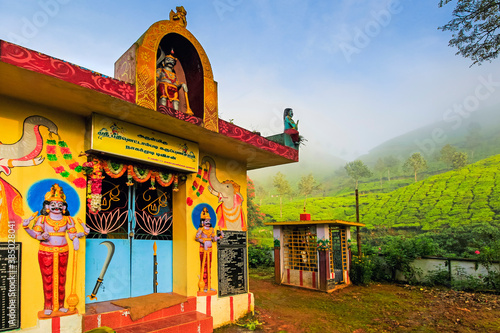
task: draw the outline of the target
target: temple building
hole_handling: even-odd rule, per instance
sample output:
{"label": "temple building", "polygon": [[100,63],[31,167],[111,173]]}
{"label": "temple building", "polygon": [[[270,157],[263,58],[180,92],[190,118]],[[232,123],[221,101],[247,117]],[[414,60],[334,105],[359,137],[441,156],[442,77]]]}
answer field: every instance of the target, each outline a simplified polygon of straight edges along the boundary
{"label": "temple building", "polygon": [[178,6],[168,20],[156,22],[116,61],[113,78],[5,41],[0,41],[0,263],[2,303],[0,331],[53,332],[83,332],[100,327],[108,327],[118,332],[152,331],[158,329],[188,332],[211,332],[213,328],[232,322],[254,310],[254,297],[248,284],[247,241],[247,170],[298,162],[297,131],[293,124],[276,140],[268,139],[219,118],[217,86],[208,57],[200,43],[186,28],[186,10]]}
{"label": "temple building", "polygon": [[311,220],[310,214],[303,213],[299,221],[271,222],[264,224],[273,227],[275,272],[275,282],[279,284],[328,292],[340,289],[350,285],[349,274],[351,259],[350,241],[351,237],[351,227],[365,227],[363,223],[338,220]]}

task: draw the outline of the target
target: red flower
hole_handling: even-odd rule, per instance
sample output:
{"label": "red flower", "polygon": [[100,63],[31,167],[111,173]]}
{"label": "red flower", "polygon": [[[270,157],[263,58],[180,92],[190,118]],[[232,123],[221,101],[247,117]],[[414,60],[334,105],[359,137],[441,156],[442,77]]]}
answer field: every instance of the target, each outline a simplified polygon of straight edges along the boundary
{"label": "red flower", "polygon": [[70,163],[69,167],[72,171],[73,170],[80,165],[78,164],[80,163],[76,162],[71,164]]}
{"label": "red flower", "polygon": [[55,168],[54,169],[57,174],[63,173],[62,172],[64,171],[64,167],[60,166]]}
{"label": "red flower", "polygon": [[48,155],[49,154],[56,154],[56,147],[54,146],[48,145],[46,149]]}
{"label": "red flower", "polygon": [[476,249],[475,254],[480,254],[480,252],[481,251],[477,250]]}
{"label": "red flower", "polygon": [[66,154],[71,154],[71,152],[69,148],[70,147],[61,147],[60,150],[63,155]]}
{"label": "red flower", "polygon": [[85,188],[86,186],[86,180],[84,178],[80,177],[76,179],[73,182],[77,188]]}
{"label": "red flower", "polygon": [[100,194],[102,191],[102,185],[101,183],[93,182],[92,183],[91,188],[92,194]]}

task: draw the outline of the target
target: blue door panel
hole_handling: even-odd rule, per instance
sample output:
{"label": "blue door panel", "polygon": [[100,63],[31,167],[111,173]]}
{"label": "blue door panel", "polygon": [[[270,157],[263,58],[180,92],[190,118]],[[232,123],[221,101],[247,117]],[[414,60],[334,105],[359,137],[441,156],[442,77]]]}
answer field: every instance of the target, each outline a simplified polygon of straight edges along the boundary
{"label": "blue door panel", "polygon": [[[133,297],[145,295],[153,293],[154,253],[153,247],[155,242],[154,240],[133,240],[132,251],[132,292],[131,296]],[[157,292],[172,292],[172,248],[173,246],[172,241],[162,240],[156,240],[157,250],[157,269],[158,273],[157,278],[158,285]]]}
{"label": "blue door panel", "polygon": [[91,295],[97,280],[100,274],[109,250],[104,244],[100,245],[103,241],[111,241],[115,246],[115,250],[107,270],[104,276],[103,281],[96,295],[97,300],[91,300],[86,296],[86,303],[91,303],[105,301],[130,297],[130,247],[128,239],[86,239],[86,267],[85,290],[85,295]]}

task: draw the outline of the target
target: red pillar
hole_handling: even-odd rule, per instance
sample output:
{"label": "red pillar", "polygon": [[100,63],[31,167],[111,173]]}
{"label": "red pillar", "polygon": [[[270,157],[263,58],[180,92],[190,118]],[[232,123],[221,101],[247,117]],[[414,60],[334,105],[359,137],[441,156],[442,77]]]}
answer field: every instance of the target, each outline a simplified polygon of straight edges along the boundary
{"label": "red pillar", "polygon": [[277,284],[281,284],[281,273],[280,266],[281,268],[280,261],[280,250],[279,246],[277,249],[275,246],[274,251],[274,267],[275,277],[275,281]]}
{"label": "red pillar", "polygon": [[329,255],[329,251],[318,251],[319,257],[319,281],[320,279],[319,289],[323,291],[327,291],[328,289],[328,281],[330,274]]}

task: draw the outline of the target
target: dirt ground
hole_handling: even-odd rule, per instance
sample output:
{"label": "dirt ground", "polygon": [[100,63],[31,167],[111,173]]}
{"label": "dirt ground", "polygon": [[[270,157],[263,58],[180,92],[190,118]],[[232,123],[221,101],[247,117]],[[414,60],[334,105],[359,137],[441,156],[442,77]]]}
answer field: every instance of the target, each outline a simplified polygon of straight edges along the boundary
{"label": "dirt ground", "polygon": [[275,285],[270,271],[255,271],[250,274],[250,289],[255,295],[255,315],[239,320],[239,325],[230,325],[214,330],[215,333],[249,332],[256,325],[256,331],[297,333],[302,332],[320,332],[324,333],[347,332],[361,333],[380,332],[500,332],[500,295],[460,292],[444,289],[388,284],[374,284],[367,286],[351,286],[329,294],[292,287]]}

